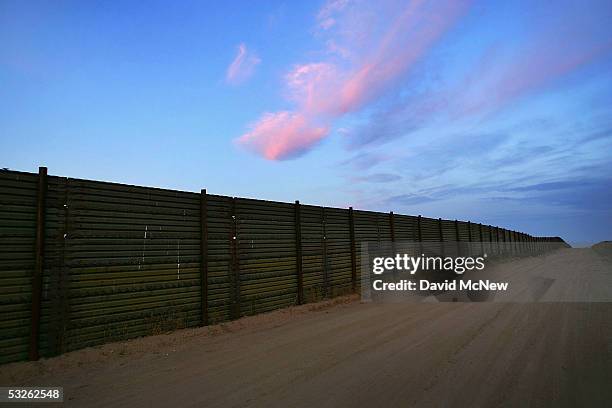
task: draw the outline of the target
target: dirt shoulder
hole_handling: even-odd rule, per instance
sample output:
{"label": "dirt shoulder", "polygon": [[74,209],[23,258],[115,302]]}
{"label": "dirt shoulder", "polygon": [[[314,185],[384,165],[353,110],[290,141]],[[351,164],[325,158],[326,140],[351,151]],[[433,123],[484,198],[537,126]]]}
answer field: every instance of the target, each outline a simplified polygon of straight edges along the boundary
{"label": "dirt shoulder", "polygon": [[[354,296],[321,303],[291,308],[207,328],[192,329],[77,351],[54,359],[3,366],[0,372],[0,385],[55,385],[64,387],[67,406],[103,407],[200,406],[212,407],[281,406],[301,407],[410,406],[607,406],[612,395],[612,302],[470,303],[408,303],[386,304],[361,303]],[[555,277],[555,283],[547,290],[565,293],[571,290],[583,291],[590,287],[588,270],[593,270],[600,286],[610,265],[590,249],[560,251],[546,256],[517,260],[504,265],[509,275],[533,269]],[[586,265],[586,271],[576,274],[576,264]]]}

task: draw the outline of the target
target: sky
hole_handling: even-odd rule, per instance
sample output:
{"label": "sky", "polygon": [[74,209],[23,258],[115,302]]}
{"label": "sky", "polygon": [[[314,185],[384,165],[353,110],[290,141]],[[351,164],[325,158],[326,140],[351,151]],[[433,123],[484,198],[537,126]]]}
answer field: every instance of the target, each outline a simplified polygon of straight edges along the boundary
{"label": "sky", "polygon": [[150,1],[0,1],[0,167],[33,172],[44,164],[49,174],[192,191],[204,189],[213,194],[362,209],[480,222],[541,236],[560,236],[575,245],[612,239],[612,3],[608,1],[367,1],[345,0],[313,1]]}

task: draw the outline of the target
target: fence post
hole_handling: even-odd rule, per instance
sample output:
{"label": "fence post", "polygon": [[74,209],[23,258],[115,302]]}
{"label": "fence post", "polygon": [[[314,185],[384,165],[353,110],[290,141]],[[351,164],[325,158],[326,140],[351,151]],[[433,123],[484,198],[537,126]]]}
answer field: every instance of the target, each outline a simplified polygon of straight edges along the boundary
{"label": "fence post", "polygon": [[391,242],[395,242],[395,237],[394,218],[394,214],[392,210],[389,214],[390,233],[391,237]]}
{"label": "fence post", "polygon": [[[389,224],[390,232],[391,248],[392,256],[395,256],[396,252],[395,235],[394,219],[394,215],[393,211],[389,211]],[[394,269],[393,274],[394,278],[397,278],[397,271],[398,270]]]}
{"label": "fence post", "polygon": [[468,226],[468,247],[469,245],[468,251],[468,255],[471,256],[472,256],[473,252],[472,253],[473,248],[472,241],[472,234],[471,221],[469,221],[467,222]]}
{"label": "fence post", "polygon": [[353,207],[349,207],[349,218],[350,240],[351,262],[351,269],[352,291],[356,293],[357,281],[356,248],[355,235],[354,220],[354,216]]}
{"label": "fence post", "polygon": [[301,208],[299,200],[295,200],[295,234],[296,256],[297,289],[297,304],[304,304],[303,277],[302,249],[301,230]]}
{"label": "fence post", "polygon": [[529,236],[529,234],[525,234],[523,235],[524,247],[524,251],[527,253],[525,254],[530,254]]}
{"label": "fence post", "polygon": [[201,320],[200,325],[203,326],[208,325],[208,239],[207,216],[207,190],[202,188],[200,198],[200,230],[201,234],[200,243],[200,267],[201,289]]}
{"label": "fence post", "polygon": [[496,226],[495,229],[496,235],[495,233],[496,241],[497,253],[498,255],[502,255],[501,246],[500,248],[499,239],[499,227]]}
{"label": "fence post", "polygon": [[36,235],[35,248],[35,266],[32,278],[31,311],[31,328],[29,350],[29,359],[33,361],[39,359],[39,350],[40,324],[42,292],[42,282],[44,255],[45,221],[45,209],[47,186],[47,167],[39,167],[38,180],[37,203]]}
{"label": "fence post", "polygon": [[454,220],[455,230],[455,234],[457,255],[458,257],[461,253],[460,242],[459,228],[457,219]]}
{"label": "fence post", "polygon": [[329,278],[327,250],[326,224],[326,216],[325,207],[321,207],[322,234],[323,266],[324,280],[324,297],[327,298],[329,297]]}
{"label": "fence post", "polygon": [[423,243],[422,238],[421,219],[421,215],[418,215],[417,224],[417,229],[419,245],[419,254],[416,255],[420,256],[423,252]]}
{"label": "fence post", "polygon": [[240,301],[240,273],[238,259],[237,219],[236,210],[236,198],[232,196],[231,201],[231,240],[230,244],[231,256],[231,261],[233,290],[232,308],[231,312],[233,319],[238,319],[241,313],[240,308],[241,308]]}
{"label": "fence post", "polygon": [[438,229],[441,246],[441,256],[444,257],[445,255],[445,248],[443,232],[442,223],[442,219],[440,218],[438,218]]}
{"label": "fence post", "polygon": [[422,242],[422,238],[421,223],[421,215],[418,215],[417,222],[417,237],[419,242]]}
{"label": "fence post", "polygon": [[479,223],[479,238],[481,245],[481,251],[484,256],[485,251],[484,246],[484,241],[483,236],[482,225],[483,224]]}
{"label": "fence post", "polygon": [[472,234],[471,225],[471,221],[466,222],[468,223],[468,242],[472,242]]}

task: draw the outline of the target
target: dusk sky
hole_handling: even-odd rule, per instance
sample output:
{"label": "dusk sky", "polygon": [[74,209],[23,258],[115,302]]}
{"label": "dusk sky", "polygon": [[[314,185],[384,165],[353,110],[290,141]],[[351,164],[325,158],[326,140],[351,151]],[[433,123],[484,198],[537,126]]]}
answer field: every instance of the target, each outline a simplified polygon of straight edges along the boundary
{"label": "dusk sky", "polygon": [[612,3],[608,1],[302,1],[141,2],[81,1],[0,1],[0,167],[35,172],[40,164],[49,167],[49,174],[193,191],[206,187],[209,193],[341,207],[346,207],[483,222],[537,235],[558,235],[575,244],[612,239]]}

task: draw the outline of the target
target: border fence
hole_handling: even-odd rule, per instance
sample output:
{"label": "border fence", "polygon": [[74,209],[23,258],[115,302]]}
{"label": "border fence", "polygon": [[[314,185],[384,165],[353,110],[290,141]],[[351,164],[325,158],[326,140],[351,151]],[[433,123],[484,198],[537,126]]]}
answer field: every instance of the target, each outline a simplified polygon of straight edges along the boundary
{"label": "border fence", "polygon": [[0,171],[0,363],[47,357],[90,346],[183,328],[214,324],[249,315],[357,291],[360,280],[360,262],[356,252],[363,242],[417,241],[421,242],[452,241],[523,242],[535,251],[542,250],[544,242],[564,242],[559,237],[539,237],[482,224],[376,212],[249,199],[208,194],[206,190],[196,193],[53,176],[48,176],[44,166],[36,173]]}

